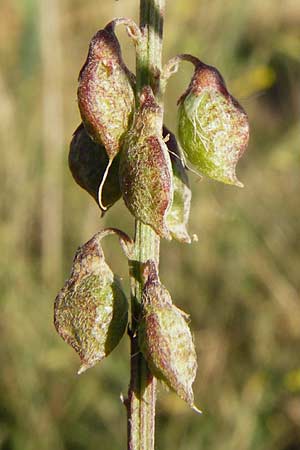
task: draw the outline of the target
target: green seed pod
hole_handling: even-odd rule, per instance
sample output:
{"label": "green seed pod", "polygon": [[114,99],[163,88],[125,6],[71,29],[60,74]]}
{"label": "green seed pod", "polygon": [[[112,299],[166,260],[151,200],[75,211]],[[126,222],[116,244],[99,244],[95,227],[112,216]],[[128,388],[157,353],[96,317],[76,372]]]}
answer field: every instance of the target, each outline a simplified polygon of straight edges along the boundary
{"label": "green seed pod", "polygon": [[102,30],[98,31],[92,39],[89,48],[87,59],[79,74],[78,103],[82,119],[86,129],[92,138],[99,144],[104,145],[110,161],[114,158],[120,149],[120,140],[129,127],[134,107],[134,92],[132,86],[134,82],[133,77],[125,65],[122,59],[120,46],[114,31],[115,24],[111,22]]}
{"label": "green seed pod", "polygon": [[236,164],[246,149],[249,137],[249,126],[246,113],[236,100],[229,94],[224,81],[218,70],[199,61],[196,66],[195,72],[188,89],[180,99],[178,129],[179,139],[189,161],[202,173],[218,181],[242,187],[242,183],[238,181],[235,172]]}
{"label": "green seed pod", "polygon": [[122,194],[126,205],[132,214],[138,219],[152,227],[159,236],[169,239],[171,238],[166,221],[167,214],[171,206],[173,194],[172,169],[168,149],[162,137],[162,110],[156,102],[152,91],[150,87],[145,87],[142,92],[140,100],[140,107],[134,118],[134,123],[131,129],[125,137],[120,162],[120,182]]}
{"label": "green seed pod", "polygon": [[148,364],[150,370],[156,377],[164,382],[195,410],[199,412],[194,403],[194,397],[192,387],[196,374],[197,366],[196,354],[192,336],[187,321],[187,315],[174,306],[169,293],[165,287],[159,282],[155,265],[153,261],[148,261],[146,267],[148,271],[148,279],[143,289],[142,302],[142,315],[138,332],[139,346]]}
{"label": "green seed pod", "polygon": [[114,160],[110,168],[102,190],[101,204],[99,204],[98,195],[99,187],[103,179],[109,160],[104,147],[94,142],[89,136],[82,123],[74,132],[70,146],[69,159],[69,167],[75,181],[93,197],[101,209],[102,213],[114,204],[121,196],[118,174],[119,168],[119,154]]}
{"label": "green seed pod", "polygon": [[66,282],[63,288],[55,299],[54,316],[54,324],[61,337],[74,348],[81,358],[81,366],[78,373],[81,373],[106,357],[118,344],[126,329],[128,318],[128,302],[118,281],[105,261],[100,242],[101,237],[99,232],[89,241],[77,250],[74,259],[70,278]]}
{"label": "green seed pod", "polygon": [[181,242],[190,243],[191,239],[187,231],[187,224],[189,219],[191,200],[191,191],[186,170],[183,161],[183,157],[179,148],[174,134],[164,127],[163,132],[164,137],[169,137],[166,142],[169,152],[171,160],[173,173],[173,186],[174,188],[172,205],[167,215],[166,222],[173,238]]}

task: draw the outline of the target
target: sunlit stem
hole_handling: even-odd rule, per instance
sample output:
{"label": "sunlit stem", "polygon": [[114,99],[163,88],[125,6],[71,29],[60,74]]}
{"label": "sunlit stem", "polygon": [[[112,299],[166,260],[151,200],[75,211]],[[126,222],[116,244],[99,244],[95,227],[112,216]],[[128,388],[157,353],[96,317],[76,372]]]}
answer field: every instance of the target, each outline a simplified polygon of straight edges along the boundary
{"label": "sunlit stem", "polygon": [[[137,220],[135,226],[135,255],[131,267],[131,322],[130,327],[131,349],[131,377],[126,404],[128,416],[128,450],[154,450],[155,418],[156,388],[156,380],[149,370],[147,364],[138,348],[138,325],[141,308],[143,281],[141,274],[143,265],[149,259],[154,260],[158,268],[160,239],[150,227]],[[137,47],[136,70],[136,104],[139,105],[140,92],[144,86],[150,85],[158,100],[161,98],[160,78],[164,8],[165,0],[140,0],[140,29],[142,36],[139,40]]]}

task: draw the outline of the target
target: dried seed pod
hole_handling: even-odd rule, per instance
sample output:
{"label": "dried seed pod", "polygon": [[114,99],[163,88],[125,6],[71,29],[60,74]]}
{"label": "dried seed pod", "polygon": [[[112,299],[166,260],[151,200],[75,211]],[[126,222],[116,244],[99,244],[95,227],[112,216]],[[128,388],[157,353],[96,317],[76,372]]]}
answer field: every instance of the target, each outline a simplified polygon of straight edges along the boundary
{"label": "dried seed pod", "polygon": [[156,102],[152,91],[150,87],[145,87],[142,91],[140,101],[140,107],[135,116],[134,123],[131,129],[127,134],[124,140],[123,148],[120,160],[120,182],[122,194],[126,205],[132,214],[138,219],[152,227],[159,236],[169,239],[171,238],[166,222],[166,217],[172,202],[173,193],[172,170],[170,158],[167,147],[162,137],[162,110]]}
{"label": "dried seed pod", "polygon": [[187,231],[187,224],[189,219],[191,200],[191,190],[190,188],[187,174],[183,160],[183,156],[179,148],[174,134],[164,127],[163,132],[164,137],[169,138],[166,142],[169,152],[171,160],[173,173],[173,198],[172,205],[167,215],[166,222],[173,238],[181,242],[190,243],[191,239]]}
{"label": "dried seed pod", "polygon": [[122,59],[120,46],[117,38],[114,32],[114,22],[110,22],[103,30],[98,31],[92,39],[89,48],[87,59],[79,74],[78,103],[82,119],[86,129],[92,138],[99,144],[104,145],[110,161],[115,157],[120,148],[120,140],[129,127],[134,107],[134,92],[132,86],[134,82],[133,77],[125,65]]}
{"label": "dried seed pod", "polygon": [[224,81],[218,70],[197,60],[195,72],[188,89],[180,99],[178,129],[179,139],[189,161],[202,173],[218,181],[242,187],[242,183],[238,181],[235,172],[235,168],[238,161],[247,147],[249,136],[249,126],[246,113],[236,100],[229,94]]}
{"label": "dried seed pod", "polygon": [[194,403],[194,397],[192,387],[196,374],[197,368],[196,354],[192,337],[187,321],[187,315],[173,305],[169,292],[159,281],[155,265],[153,261],[148,261],[145,268],[148,272],[148,279],[143,289],[142,302],[142,316],[138,330],[139,346],[145,358],[152,373],[159,379],[163,381],[185,401],[194,409],[199,412]]}
{"label": "dried seed pod", "polygon": [[102,190],[102,202],[100,206],[98,199],[98,191],[109,162],[107,154],[103,146],[94,142],[89,136],[82,123],[74,132],[70,146],[69,159],[69,167],[75,181],[93,197],[101,208],[103,213],[117,201],[121,196],[118,174],[119,168],[119,155],[115,158],[110,168]]}
{"label": "dried seed pod", "polygon": [[118,281],[105,261],[100,242],[102,234],[98,233],[89,241],[78,249],[74,258],[71,275],[58,295],[55,300],[54,315],[54,323],[58,332],[65,341],[72,346],[79,355],[81,360],[81,365],[78,374],[93,366],[109,354],[119,342],[125,331],[128,319],[128,302]]}

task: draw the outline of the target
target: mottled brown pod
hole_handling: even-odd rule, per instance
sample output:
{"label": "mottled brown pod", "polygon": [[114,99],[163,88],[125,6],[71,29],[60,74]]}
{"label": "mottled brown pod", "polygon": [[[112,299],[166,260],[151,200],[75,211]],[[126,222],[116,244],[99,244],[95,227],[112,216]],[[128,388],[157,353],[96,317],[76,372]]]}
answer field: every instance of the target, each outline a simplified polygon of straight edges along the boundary
{"label": "mottled brown pod", "polygon": [[197,412],[201,412],[195,406],[192,385],[196,376],[197,366],[196,354],[192,336],[187,321],[187,315],[174,306],[169,293],[165,287],[159,281],[155,265],[153,261],[148,261],[146,268],[148,275],[148,279],[143,289],[142,302],[142,316],[138,331],[139,345],[151,371],[157,378],[163,381]]}
{"label": "mottled brown pod", "polygon": [[103,30],[98,31],[92,39],[89,48],[87,59],[79,74],[78,99],[78,103],[82,119],[86,129],[92,138],[99,144],[104,145],[110,161],[114,158],[120,149],[120,142],[122,137],[129,127],[134,108],[134,92],[132,86],[134,82],[133,77],[125,65],[122,59],[120,46],[117,38],[114,32],[114,22],[110,22]]}
{"label": "mottled brown pod", "polygon": [[171,160],[173,175],[173,198],[172,205],[167,215],[166,222],[173,238],[181,242],[190,243],[191,239],[187,230],[187,226],[189,218],[191,201],[191,196],[192,196],[187,174],[183,160],[183,156],[179,148],[174,134],[165,127],[163,129],[163,136],[165,137]]}
{"label": "mottled brown pod", "polygon": [[75,181],[93,197],[103,212],[113,205],[121,196],[118,174],[119,168],[119,155],[114,159],[109,171],[102,190],[102,205],[99,204],[98,195],[98,191],[109,162],[104,146],[96,143],[90,138],[82,123],[74,132],[70,146],[69,159],[69,167]]}
{"label": "mottled brown pod", "polygon": [[192,57],[195,67],[195,72],[187,91],[179,100],[178,129],[179,140],[188,160],[202,173],[218,181],[242,187],[242,183],[236,177],[235,169],[238,161],[246,149],[249,138],[249,127],[247,115],[241,106],[230,94],[221,75],[217,69],[207,65]]}
{"label": "mottled brown pod", "polygon": [[167,225],[166,218],[172,202],[173,194],[172,168],[168,149],[162,137],[162,111],[155,99],[151,87],[145,87],[142,91],[140,99],[140,107],[135,116],[133,126],[125,137],[120,162],[120,184],[124,202],[134,217],[151,226],[160,237],[171,239],[170,232]]}
{"label": "mottled brown pod", "polygon": [[72,346],[79,355],[81,360],[81,365],[78,374],[93,366],[109,354],[119,342],[125,331],[128,319],[128,302],[118,281],[105,261],[101,245],[101,234],[99,233],[77,250],[73,263],[71,275],[58,295],[55,300],[54,315],[54,323],[58,332],[65,341]]}

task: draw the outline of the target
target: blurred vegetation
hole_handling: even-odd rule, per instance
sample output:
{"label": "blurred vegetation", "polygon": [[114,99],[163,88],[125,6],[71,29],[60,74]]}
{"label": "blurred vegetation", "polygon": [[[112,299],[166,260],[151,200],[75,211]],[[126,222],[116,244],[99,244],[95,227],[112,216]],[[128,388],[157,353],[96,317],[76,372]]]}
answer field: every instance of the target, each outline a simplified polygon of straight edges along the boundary
{"label": "blurred vegetation", "polygon": [[[300,127],[300,3],[292,0],[234,0],[227,2],[220,0],[167,1],[164,52],[165,60],[177,53],[192,53],[221,70],[230,89],[248,111],[252,131],[250,148],[238,167],[238,175],[246,187],[240,190],[191,176],[193,197],[190,231],[198,235],[199,241],[190,246],[163,242],[161,256],[161,280],[169,289],[176,304],[191,314],[199,362],[195,391],[197,403],[206,412],[200,418],[172,394],[161,389],[157,411],[157,448],[165,450],[272,450],[300,450],[300,332],[299,271],[300,235],[299,197]],[[67,165],[68,143],[79,121],[76,99],[77,75],[86,55],[90,36],[115,16],[129,16],[137,19],[138,2],[131,0],[110,1],[88,0],[0,0],[0,128],[1,156],[0,175],[2,184],[0,274],[1,303],[0,380],[0,450],[105,450],[125,448],[126,416],[118,395],[126,393],[128,381],[128,343],[125,338],[111,357],[80,377],[76,376],[79,363],[77,356],[56,334],[52,323],[54,298],[68,274],[75,249],[103,226],[117,226],[132,234],[133,222],[121,201],[102,219],[94,201],[72,181]],[[186,64],[170,83],[167,94],[166,123],[174,131],[176,118],[175,100],[186,88],[192,69]],[[111,266],[122,276],[126,276],[126,263],[112,237],[105,246]],[[128,66],[134,67],[134,49],[122,30],[118,32]]]}

